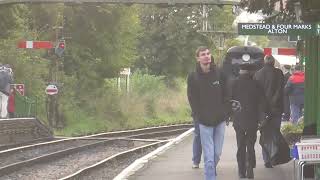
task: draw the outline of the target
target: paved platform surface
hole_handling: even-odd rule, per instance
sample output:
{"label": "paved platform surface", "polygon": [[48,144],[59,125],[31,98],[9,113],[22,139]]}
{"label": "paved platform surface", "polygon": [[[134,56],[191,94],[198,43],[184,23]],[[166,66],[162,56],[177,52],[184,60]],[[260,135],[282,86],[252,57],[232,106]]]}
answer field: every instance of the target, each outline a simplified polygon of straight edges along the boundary
{"label": "paved platform surface", "polygon": [[[200,169],[191,169],[192,161],[191,162],[192,154],[192,133],[178,144],[173,146],[165,152],[161,154],[147,163],[133,175],[128,178],[130,180],[199,180],[204,179],[203,172],[203,162],[201,162]],[[237,172],[236,149],[237,149],[235,133],[231,124],[226,129],[224,146],[222,156],[217,169],[217,180],[234,180],[238,179]],[[265,168],[262,157],[260,145],[258,143],[259,135],[258,137],[255,149],[256,150],[257,166],[254,170],[255,180],[293,180],[293,161],[290,162],[284,165],[280,165],[270,169]]]}

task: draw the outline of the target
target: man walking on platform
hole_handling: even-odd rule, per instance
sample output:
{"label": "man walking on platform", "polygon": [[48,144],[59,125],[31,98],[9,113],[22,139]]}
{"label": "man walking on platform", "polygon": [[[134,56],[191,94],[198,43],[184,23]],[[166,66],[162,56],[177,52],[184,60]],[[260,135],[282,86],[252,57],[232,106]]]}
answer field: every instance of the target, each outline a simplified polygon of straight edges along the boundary
{"label": "man walking on platform", "polygon": [[[281,119],[283,111],[283,106],[284,80],[284,76],[281,70],[274,67],[275,61],[274,57],[271,55],[266,55],[264,59],[264,63],[265,63],[264,67],[255,73],[254,79],[258,80],[259,84],[264,90],[267,105],[270,111],[270,117],[268,121],[264,130],[268,135],[264,136],[267,137],[272,138],[275,133],[279,131],[280,132],[281,123]],[[263,147],[262,153],[266,168],[272,168],[272,164],[270,155]]]}
{"label": "man walking on platform", "polygon": [[249,71],[253,71],[255,67],[252,65],[245,65],[240,65],[240,74],[238,79],[236,79],[232,85],[232,90],[231,99],[240,103],[241,108],[237,108],[234,113],[233,124],[236,134],[237,146],[238,148],[237,153],[237,157],[239,178],[244,178],[253,179],[254,177],[253,169],[256,165],[255,151],[254,146],[256,141],[259,119],[259,112],[268,113],[266,108],[264,104],[264,94],[257,81],[253,79],[252,75]]}
{"label": "man walking on platform", "polygon": [[226,123],[225,120],[227,116],[229,108],[225,87],[225,78],[221,71],[214,64],[209,48],[205,47],[199,47],[196,51],[196,61],[197,59],[196,71],[189,74],[188,77],[188,86],[187,90],[188,98],[192,111],[193,118],[199,122],[199,126],[201,143],[204,155],[205,176],[205,180],[216,180],[216,167],[219,161],[221,155],[224,138],[225,127]]}

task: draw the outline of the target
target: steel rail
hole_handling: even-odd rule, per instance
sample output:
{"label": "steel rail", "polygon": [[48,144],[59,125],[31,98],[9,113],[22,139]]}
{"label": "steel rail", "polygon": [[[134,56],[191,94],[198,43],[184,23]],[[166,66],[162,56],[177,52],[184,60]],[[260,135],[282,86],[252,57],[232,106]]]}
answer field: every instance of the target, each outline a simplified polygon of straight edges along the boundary
{"label": "steel rail", "polygon": [[54,145],[60,143],[64,143],[70,141],[82,140],[86,140],[92,138],[108,137],[109,138],[117,138],[117,139],[129,137],[134,138],[144,137],[148,136],[143,134],[149,133],[150,137],[152,137],[151,134],[153,133],[157,134],[158,133],[153,131],[161,131],[161,133],[165,134],[166,132],[164,131],[165,129],[170,130],[174,130],[178,128],[189,128],[194,127],[190,124],[184,124],[182,125],[165,126],[146,128],[139,129],[124,131],[119,131],[104,133],[95,134],[87,136],[76,137],[57,140],[56,141],[44,142],[41,143],[28,145],[0,151],[0,157],[9,154],[14,153],[18,151],[24,150],[28,150],[38,148],[42,146],[47,146]]}
{"label": "steel rail", "polygon": [[122,152],[119,153],[109,157],[97,163],[79,170],[73,174],[67,176],[60,179],[58,180],[65,180],[76,179],[82,176],[85,174],[89,173],[89,172],[94,170],[99,167],[104,165],[105,163],[117,161],[117,160],[126,158],[134,153],[140,152],[141,153],[147,149],[149,148],[156,147],[169,141],[159,141],[161,142],[157,142],[150,144],[146,145],[135,148]]}
{"label": "steel rail", "polygon": [[51,160],[60,157],[64,156],[81,151],[88,148],[91,148],[102,145],[113,145],[119,143],[123,141],[126,143],[130,143],[134,142],[132,140],[124,139],[110,139],[112,140],[107,140],[99,142],[88,144],[74,148],[70,148],[51,153],[43,155],[30,159],[11,164],[1,167],[0,168],[0,175],[5,175],[11,173],[20,169],[24,167],[30,166],[34,164],[43,162]]}
{"label": "steel rail", "polygon": [[52,137],[48,138],[41,138],[35,139],[31,141],[28,141],[20,143],[16,143],[0,146],[0,152],[6,150],[15,148],[19,147],[24,146],[35,144],[37,144],[41,142],[55,141],[53,140],[56,138],[51,138]]}
{"label": "steel rail", "polygon": [[182,129],[177,129],[164,131],[156,132],[146,133],[134,135],[129,136],[126,138],[142,138],[140,139],[149,138],[147,139],[151,138],[170,136],[176,135],[184,132],[190,129],[191,128],[180,128]]}
{"label": "steel rail", "polygon": [[110,132],[104,133],[95,134],[86,136],[87,137],[111,137],[128,136],[135,135],[138,133],[145,133],[154,132],[155,130],[159,131],[164,130],[170,130],[180,128],[192,128],[193,126],[193,124],[182,124],[180,125],[174,125],[166,126],[152,127],[137,129],[121,131]]}

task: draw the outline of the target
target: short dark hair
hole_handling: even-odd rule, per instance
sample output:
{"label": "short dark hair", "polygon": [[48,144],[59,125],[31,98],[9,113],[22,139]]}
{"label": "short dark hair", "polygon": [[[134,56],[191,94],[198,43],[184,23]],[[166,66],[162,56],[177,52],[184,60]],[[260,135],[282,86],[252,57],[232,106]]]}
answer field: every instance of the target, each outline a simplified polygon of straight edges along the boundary
{"label": "short dark hair", "polygon": [[270,65],[274,66],[275,62],[275,58],[271,55],[266,55],[264,58],[264,63]]}
{"label": "short dark hair", "polygon": [[303,66],[298,64],[299,65],[295,65],[294,70],[297,71],[303,71]]}
{"label": "short dark hair", "polygon": [[196,57],[199,57],[199,53],[208,49],[208,50],[210,49],[206,46],[199,46],[196,50],[195,54],[196,52]]}
{"label": "short dark hair", "polygon": [[291,66],[289,65],[284,65],[284,68],[288,70],[292,69],[291,68]]}

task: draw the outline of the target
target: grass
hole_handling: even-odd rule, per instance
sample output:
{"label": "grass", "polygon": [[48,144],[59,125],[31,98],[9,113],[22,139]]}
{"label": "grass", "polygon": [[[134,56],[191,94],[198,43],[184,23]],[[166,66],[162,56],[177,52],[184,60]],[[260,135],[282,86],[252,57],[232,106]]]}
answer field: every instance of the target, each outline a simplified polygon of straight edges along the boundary
{"label": "grass", "polygon": [[190,110],[186,94],[186,83],[184,79],[177,79],[178,85],[173,89],[167,86],[163,78],[139,73],[135,75],[134,74],[130,84],[134,87],[128,95],[124,92],[117,92],[114,88],[117,86],[112,86],[113,80],[107,80],[106,82],[109,88],[98,98],[93,100],[95,102],[90,102],[90,111],[79,107],[71,107],[66,105],[64,111],[66,122],[66,126],[62,129],[54,131],[55,135],[64,136],[75,136],[86,135],[94,133],[119,130],[140,128],[145,127],[187,123],[191,123]]}

